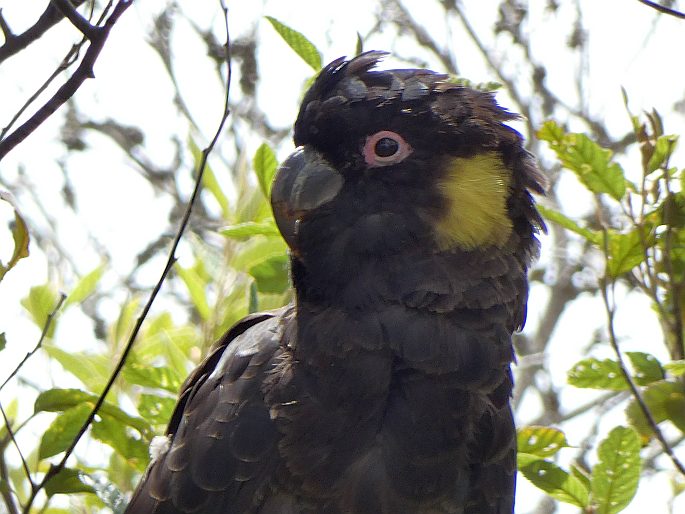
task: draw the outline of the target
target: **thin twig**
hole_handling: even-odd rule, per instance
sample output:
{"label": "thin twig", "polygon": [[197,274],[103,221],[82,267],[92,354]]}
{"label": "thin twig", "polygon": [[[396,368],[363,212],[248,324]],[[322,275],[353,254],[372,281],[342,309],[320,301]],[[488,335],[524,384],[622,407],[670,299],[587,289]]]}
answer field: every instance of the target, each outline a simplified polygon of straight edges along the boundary
{"label": "thin twig", "polygon": [[685,13],[678,11],[648,0],[638,0],[639,2],[652,8],[662,13],[670,15],[680,19],[685,19]]}
{"label": "thin twig", "polygon": [[0,413],[6,426],[9,437],[11,441],[19,455],[24,471],[32,487],[34,485],[32,481],[31,476],[30,470],[22,452],[16,440],[13,429],[12,429],[10,420],[7,416],[5,410],[0,403]]}
{"label": "thin twig", "polygon": [[33,349],[25,355],[25,356],[22,360],[0,386],[1,391],[6,385],[19,371],[28,359],[40,349],[50,329],[57,312],[58,312],[66,298],[65,294],[60,294],[60,297],[56,305],[48,315],[44,324],[39,340]]}
{"label": "thin twig", "polygon": [[171,246],[166,264],[142,311],[135,324],[122,353],[108,381],[89,415],[67,449],[58,464],[52,466],[38,485],[34,488],[23,510],[23,514],[29,514],[32,505],[38,492],[43,489],[49,480],[63,470],[69,458],[80,440],[90,426],[123,368],[136,340],[142,326],[160,290],[176,261],[176,251],[187,226],[195,203],[201,189],[202,181],[208,158],[222,133],[224,125],[230,114],[229,101],[229,95],[231,80],[230,41],[228,26],[227,8],[221,0],[221,5],[225,16],[226,36],[226,42],[225,46],[227,67],[227,75],[224,102],[224,109],[220,122],[214,135],[208,146],[202,151],[202,158],[198,166],[197,175],[194,188],[174,239]]}
{"label": "thin twig", "polygon": [[111,14],[90,41],[90,45],[78,67],[73,74],[42,107],[35,112],[28,120],[0,142],[0,160],[15,147],[26,138],[61,106],[74,95],[86,79],[94,77],[93,67],[112,29],[120,17],[132,4],[134,0],[120,0],[114,8]]}
{"label": "thin twig", "polygon": [[2,495],[8,514],[20,514],[14,498],[13,494],[16,495],[11,487],[9,472],[5,459],[4,451],[6,442],[4,440],[0,446],[0,480],[6,484],[6,487],[0,487],[0,495]]}
{"label": "thin twig", "polygon": [[[601,285],[600,289],[605,308],[607,319],[607,327],[610,343],[617,357],[618,364],[634,398],[639,406],[641,411],[662,447],[664,452],[668,455],[676,468],[681,474],[685,476],[685,467],[676,456],[666,440],[644,399],[628,370],[624,360],[615,335],[614,324],[615,308],[612,301],[615,294],[615,282],[609,278],[608,259],[609,254],[608,245],[609,238],[607,230],[604,230],[605,275],[601,280]],[[609,297],[609,290],[611,290],[611,300]]]}

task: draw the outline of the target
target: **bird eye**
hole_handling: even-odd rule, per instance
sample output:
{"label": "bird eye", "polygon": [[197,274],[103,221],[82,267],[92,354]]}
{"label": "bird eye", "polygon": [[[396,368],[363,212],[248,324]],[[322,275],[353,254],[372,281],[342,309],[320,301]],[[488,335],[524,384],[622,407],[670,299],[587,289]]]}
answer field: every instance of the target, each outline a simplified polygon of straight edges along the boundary
{"label": "bird eye", "polygon": [[370,167],[380,167],[395,164],[405,159],[413,150],[400,134],[391,131],[383,130],[367,137],[364,145],[363,152],[366,164]]}

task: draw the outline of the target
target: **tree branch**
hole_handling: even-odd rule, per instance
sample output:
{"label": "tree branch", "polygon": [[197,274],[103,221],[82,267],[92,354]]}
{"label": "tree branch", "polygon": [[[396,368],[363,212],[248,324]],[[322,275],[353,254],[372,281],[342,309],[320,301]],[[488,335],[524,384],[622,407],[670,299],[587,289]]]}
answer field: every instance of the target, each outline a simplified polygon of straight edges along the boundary
{"label": "tree branch", "polygon": [[98,34],[102,29],[98,27],[91,25],[89,21],[79,14],[75,7],[71,3],[69,0],[51,0],[52,4],[56,6],[59,11],[87,38],[91,41],[97,38]]}
{"label": "tree branch", "polygon": [[639,2],[660,12],[666,14],[673,16],[680,19],[685,19],[685,13],[678,11],[648,0],[638,0]]}
{"label": "tree branch", "polygon": [[102,27],[99,27],[90,40],[90,45],[77,69],[74,73],[41,108],[36,111],[28,120],[0,142],[0,160],[6,156],[10,151],[25,139],[71,97],[72,97],[86,79],[94,77],[93,67],[108,37],[111,30],[125,10],[132,4],[134,0],[120,0],[114,8],[111,14],[104,23]]}
{"label": "tree branch", "polygon": [[[644,399],[639,389],[628,371],[616,338],[614,327],[615,308],[612,301],[614,294],[614,290],[615,282],[609,278],[608,263],[608,234],[606,230],[604,232],[604,250],[606,266],[605,271],[605,275],[601,280],[601,285],[600,289],[605,308],[607,319],[607,328],[609,337],[609,341],[616,355],[618,364],[631,392],[646,420],[662,447],[664,452],[668,455],[676,468],[685,477],[685,467],[676,456],[666,440]],[[609,290],[611,290],[611,300],[609,296]]]}
{"label": "tree branch", "polygon": [[[15,55],[39,39],[51,28],[63,19],[64,15],[50,2],[35,24],[20,34],[13,34],[7,23],[0,13],[0,24],[6,40],[0,48],[0,64],[11,56]],[[76,8],[83,4],[87,0],[72,0],[72,8]]]}

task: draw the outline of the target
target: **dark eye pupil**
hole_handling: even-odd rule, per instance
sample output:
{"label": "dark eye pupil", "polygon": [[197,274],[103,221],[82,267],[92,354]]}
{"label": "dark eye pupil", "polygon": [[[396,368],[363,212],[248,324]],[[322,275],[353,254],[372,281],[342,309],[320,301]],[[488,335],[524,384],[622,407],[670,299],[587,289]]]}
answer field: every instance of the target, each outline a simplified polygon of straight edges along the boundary
{"label": "dark eye pupil", "polygon": [[399,149],[399,144],[396,140],[386,137],[379,139],[374,148],[375,154],[379,157],[390,157],[397,153]]}

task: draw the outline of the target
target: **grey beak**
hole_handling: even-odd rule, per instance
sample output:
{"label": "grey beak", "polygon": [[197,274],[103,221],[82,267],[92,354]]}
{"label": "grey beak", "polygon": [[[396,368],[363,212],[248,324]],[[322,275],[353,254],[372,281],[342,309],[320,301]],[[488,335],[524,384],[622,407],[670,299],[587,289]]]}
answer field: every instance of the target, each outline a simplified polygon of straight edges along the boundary
{"label": "grey beak", "polygon": [[306,146],[297,148],[281,165],[274,180],[271,195],[271,202],[274,215],[278,228],[291,249],[297,254],[298,221],[309,212],[332,200],[339,192],[344,182],[343,177],[316,151]]}

